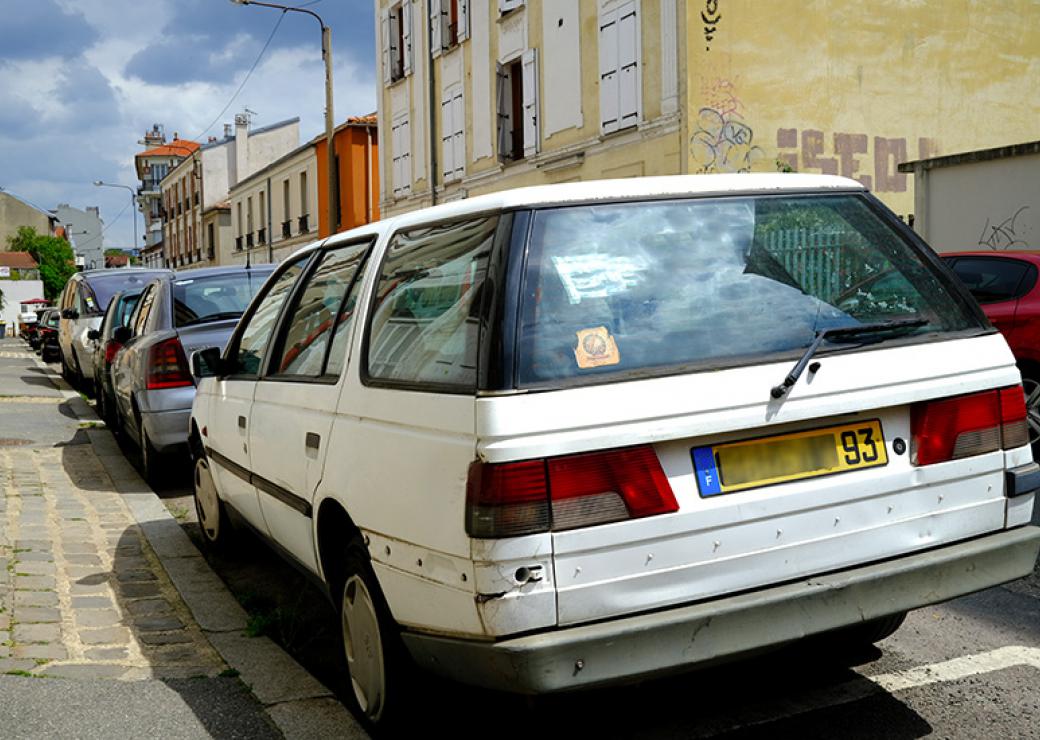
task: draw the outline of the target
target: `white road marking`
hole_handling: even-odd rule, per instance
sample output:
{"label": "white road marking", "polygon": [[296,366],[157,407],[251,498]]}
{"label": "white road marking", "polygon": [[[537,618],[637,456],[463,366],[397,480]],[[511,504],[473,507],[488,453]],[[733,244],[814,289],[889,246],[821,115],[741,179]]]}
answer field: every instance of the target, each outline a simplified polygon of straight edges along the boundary
{"label": "white road marking", "polygon": [[865,677],[887,692],[901,691],[941,682],[960,680],[972,676],[997,671],[1016,666],[1025,665],[1040,669],[1040,648],[1033,648],[1022,646],[1006,646],[988,652],[959,657],[946,661],[891,673]]}

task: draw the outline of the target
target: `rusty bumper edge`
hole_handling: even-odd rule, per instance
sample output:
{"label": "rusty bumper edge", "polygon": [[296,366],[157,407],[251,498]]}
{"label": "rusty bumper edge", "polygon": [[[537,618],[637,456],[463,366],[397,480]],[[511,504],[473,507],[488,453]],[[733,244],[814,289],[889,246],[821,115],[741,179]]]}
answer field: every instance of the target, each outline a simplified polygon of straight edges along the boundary
{"label": "rusty bumper edge", "polygon": [[628,681],[722,661],[821,632],[947,600],[1026,576],[1033,571],[1040,549],[1040,527],[1025,526],[902,557],[769,588],[662,611],[565,628],[493,642],[473,641],[407,632],[402,636],[411,654],[422,667],[464,683],[520,693],[548,693]]}

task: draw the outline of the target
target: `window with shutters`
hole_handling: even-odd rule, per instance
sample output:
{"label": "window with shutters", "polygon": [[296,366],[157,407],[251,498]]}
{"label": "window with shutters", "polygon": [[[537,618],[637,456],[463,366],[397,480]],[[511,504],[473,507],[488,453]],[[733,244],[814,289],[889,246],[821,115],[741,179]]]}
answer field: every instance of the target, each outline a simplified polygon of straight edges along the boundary
{"label": "window with shutters", "polygon": [[465,173],[465,109],[462,84],[457,84],[445,90],[442,100],[442,173],[444,183],[461,179]]}
{"label": "window with shutters", "polygon": [[538,106],[538,80],[535,50],[527,50],[520,58],[498,66],[497,83],[498,153],[501,161],[516,161],[532,156],[539,150]]}
{"label": "window with shutters", "polygon": [[392,170],[392,188],[394,197],[402,197],[410,193],[411,184],[410,135],[409,119],[406,113],[393,120],[391,127]]}
{"label": "window with shutters", "polygon": [[525,0],[498,0],[499,10],[500,14],[504,14],[520,8],[525,5]]}
{"label": "window with shutters", "polygon": [[430,16],[433,20],[431,27],[431,46],[435,57],[442,52],[453,48],[469,37],[469,12],[470,0],[428,0]]}
{"label": "window with shutters", "polygon": [[412,73],[412,0],[404,0],[383,11],[381,21],[382,56],[384,84],[391,84]]}
{"label": "window with shutters", "polygon": [[600,114],[602,133],[610,133],[637,125],[641,119],[640,27],[637,0],[632,0],[621,4],[613,4],[611,11],[601,8],[599,23]]}

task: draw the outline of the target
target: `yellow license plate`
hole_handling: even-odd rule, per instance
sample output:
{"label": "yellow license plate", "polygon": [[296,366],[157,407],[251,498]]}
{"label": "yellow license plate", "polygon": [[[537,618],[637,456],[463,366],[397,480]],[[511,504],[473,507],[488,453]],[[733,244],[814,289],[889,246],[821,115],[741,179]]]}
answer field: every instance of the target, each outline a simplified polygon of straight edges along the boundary
{"label": "yellow license plate", "polygon": [[775,436],[694,448],[691,453],[701,496],[712,496],[791,481],[886,465],[887,455],[881,426],[878,419]]}

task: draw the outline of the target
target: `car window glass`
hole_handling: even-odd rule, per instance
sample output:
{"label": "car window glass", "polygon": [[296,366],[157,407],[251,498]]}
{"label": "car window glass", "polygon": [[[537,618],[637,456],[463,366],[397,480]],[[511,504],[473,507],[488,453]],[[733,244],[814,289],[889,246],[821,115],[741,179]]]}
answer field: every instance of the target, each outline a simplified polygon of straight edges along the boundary
{"label": "car window glass", "polygon": [[114,327],[125,326],[134,310],[140,298],[139,294],[125,296],[118,307]]}
{"label": "car window glass", "polygon": [[232,354],[233,363],[232,374],[243,375],[254,375],[258,374],[266,347],[281,309],[310,255],[300,258],[278,276],[261,300],[257,308],[249,318],[241,333],[239,340]]}
{"label": "car window glass", "polygon": [[475,389],[480,302],[478,298],[485,277],[497,221],[496,216],[438,225],[396,234],[391,241],[379,281],[371,319],[367,360],[369,377],[408,383],[448,385],[464,389]]}
{"label": "car window glass", "polygon": [[367,244],[354,244],[331,250],[323,255],[320,263],[312,273],[303,289],[298,295],[297,303],[285,324],[285,328],[277,358],[269,371],[275,375],[291,375],[313,377],[321,376],[327,348],[334,324],[339,323],[335,331],[340,332],[339,327],[350,323],[352,310],[343,316],[340,310],[349,287],[367,250]]}
{"label": "car window glass", "polygon": [[134,311],[131,319],[133,323],[132,325],[133,335],[136,336],[142,333],[146,324],[149,313],[157,292],[157,286],[153,285],[148,287],[142,295],[140,303]]}
{"label": "car window glass", "polygon": [[954,271],[976,299],[981,303],[989,303],[1010,300],[1019,297],[1024,291],[1019,288],[1024,283],[1023,278],[1029,269],[1029,265],[1022,261],[1012,259],[979,257],[964,257],[958,259],[952,266]]}
{"label": "car window glass", "polygon": [[240,317],[254,296],[261,288],[273,270],[265,267],[233,272],[226,272],[200,277],[179,277],[172,282],[174,325],[179,328],[203,323]]}
{"label": "car window glass", "polygon": [[327,362],[325,375],[334,376],[339,376],[346,361],[347,348],[354,323],[354,318],[359,298],[362,282],[364,257],[358,267],[356,274],[347,297],[340,309]]}

